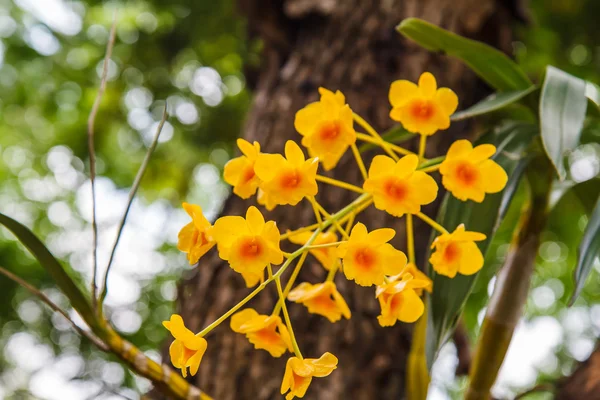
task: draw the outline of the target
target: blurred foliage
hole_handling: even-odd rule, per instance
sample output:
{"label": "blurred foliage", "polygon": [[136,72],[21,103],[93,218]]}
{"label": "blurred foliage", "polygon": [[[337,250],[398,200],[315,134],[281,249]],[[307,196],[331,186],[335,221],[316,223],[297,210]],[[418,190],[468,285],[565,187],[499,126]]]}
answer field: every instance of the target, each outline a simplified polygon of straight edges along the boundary
{"label": "blurred foliage", "polygon": [[[107,301],[112,322],[130,339],[155,358],[166,334],[159,324],[172,310],[178,277],[189,268],[184,257],[174,247],[177,231],[186,219],[177,206],[184,200],[200,204],[214,217],[228,191],[219,178],[221,169],[232,153],[233,140],[239,133],[250,98],[243,75],[243,67],[258,64],[257,43],[247,43],[244,20],[237,14],[234,1],[148,0],[120,1],[0,0],[0,210],[23,222],[45,239],[51,250],[89,281],[91,240],[86,124],[96,93],[109,29],[116,9],[118,13],[117,41],[109,71],[109,82],[96,123],[99,176],[100,263],[104,263],[127,192],[167,100],[170,117],[145,178],[118,253]],[[132,376],[112,359],[95,350],[73,333],[63,319],[50,315],[46,309],[5,278],[0,280],[0,398],[99,398],[114,392],[133,399],[148,389],[148,382]],[[582,296],[573,308],[565,309],[572,287],[571,271],[575,262],[575,244],[582,234],[589,211],[585,196],[597,196],[599,185],[596,180],[570,191],[568,185],[557,187],[553,196],[556,205],[542,245],[527,316],[534,323],[547,314],[556,318],[560,338],[535,372],[545,380],[568,373],[574,360],[583,359],[600,332],[600,306],[589,306],[600,301],[599,266],[595,267]],[[600,13],[600,3],[593,0],[531,0],[532,24],[519,27],[513,55],[536,82],[547,64],[600,84],[600,52],[597,46],[600,30],[594,18]],[[69,307],[44,272],[5,229],[0,229],[0,263],[45,291],[62,306]],[[583,145],[570,156],[570,185],[590,180],[600,169],[600,114],[591,112],[585,126]],[[486,262],[501,266],[527,190],[522,186],[489,251]],[[471,335],[476,335],[493,277],[480,276],[465,311],[465,321]],[[459,398],[463,382],[452,377],[433,384],[453,398]],[[529,110],[513,107],[510,112],[527,120]],[[533,382],[506,381],[503,390],[513,384],[518,389]]]}

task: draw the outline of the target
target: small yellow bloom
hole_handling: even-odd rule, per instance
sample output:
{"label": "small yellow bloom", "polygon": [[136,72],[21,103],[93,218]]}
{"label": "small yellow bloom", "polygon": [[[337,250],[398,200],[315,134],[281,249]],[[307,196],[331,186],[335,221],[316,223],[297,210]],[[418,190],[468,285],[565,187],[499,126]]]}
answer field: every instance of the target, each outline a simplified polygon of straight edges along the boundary
{"label": "small yellow bloom", "polygon": [[279,247],[280,233],[274,221],[265,222],[264,218],[256,207],[250,206],[247,211],[245,220],[242,216],[227,216],[219,218],[215,223],[212,233],[217,245],[220,257],[228,262],[232,269],[242,274],[248,287],[256,285],[263,276],[265,267],[270,263],[277,265],[283,261],[283,254]]}
{"label": "small yellow bloom", "polygon": [[215,242],[210,233],[211,225],[204,216],[200,206],[184,203],[181,205],[192,219],[192,222],[184,226],[178,234],[178,241],[177,248],[181,251],[187,253],[187,258],[191,265],[195,264],[204,254],[214,246]]}
{"label": "small yellow bloom", "polygon": [[168,329],[175,339],[170,346],[169,351],[171,361],[174,367],[181,369],[183,378],[187,376],[187,368],[190,367],[190,373],[193,377],[197,372],[203,356],[207,348],[207,340],[197,334],[195,336],[194,333],[185,327],[183,320],[178,314],[173,314],[169,321],[163,321],[163,326]]}
{"label": "small yellow bloom", "polygon": [[322,283],[313,285],[305,282],[300,284],[289,293],[288,299],[297,303],[301,303],[305,305],[310,313],[322,315],[329,319],[332,323],[337,322],[343,316],[347,319],[351,318],[351,313],[347,304],[341,295],[337,290],[335,283],[329,281]]}
{"label": "small yellow bloom", "polygon": [[399,273],[407,264],[407,258],[404,253],[396,249],[387,242],[395,236],[395,230],[388,228],[378,229],[369,233],[366,228],[362,223],[357,223],[353,228],[348,241],[339,245],[337,249],[338,256],[342,258],[343,264],[343,271],[347,279],[354,280],[358,284],[362,286],[381,285],[384,281],[385,275],[394,275]]}
{"label": "small yellow bloom", "polygon": [[353,112],[345,102],[345,96],[339,91],[333,92],[322,87],[318,89],[321,96],[320,101],[309,104],[296,113],[294,124],[297,131],[303,136],[302,143],[308,150],[311,157],[318,157],[326,171],[333,168],[350,145],[354,144],[356,140],[356,133],[353,126]]}
{"label": "small yellow bloom", "polygon": [[276,206],[277,205],[269,195],[261,189],[259,187],[257,197],[257,203],[265,207],[268,211],[272,211]]}
{"label": "small yellow bloom", "polygon": [[[337,257],[336,250],[334,246],[311,249],[308,251],[322,264],[325,269],[329,270],[337,265],[340,259]],[[328,232],[321,232],[317,234],[317,236],[312,243],[314,245],[319,245],[333,243],[339,241],[337,236],[334,232],[330,231]],[[303,245],[313,236],[313,232],[303,232],[292,236],[288,239],[293,243]]]}
{"label": "small yellow bloom", "polygon": [[318,359],[300,359],[296,357],[292,357],[288,359],[281,387],[281,395],[289,391],[286,396],[286,400],[291,400],[295,397],[303,398],[311,382],[313,377],[325,377],[331,374],[331,372],[337,368],[338,359],[333,354],[326,352]]}
{"label": "small yellow bloom", "polygon": [[406,272],[393,278],[387,283],[377,287],[376,294],[380,304],[381,310],[381,315],[377,317],[380,324],[383,327],[395,325],[396,321],[411,323],[420,318],[424,311],[424,303],[415,290],[422,290],[430,284],[430,280],[425,280],[415,279],[412,274]]}
{"label": "small yellow bloom", "polygon": [[392,83],[389,94],[389,99],[392,106],[390,116],[393,120],[401,122],[406,130],[424,135],[431,135],[438,131],[447,129],[450,125],[450,117],[458,107],[458,98],[452,90],[445,88],[438,89],[435,77],[430,72],[424,72],[419,79],[418,86],[412,82],[405,80],[399,80]]}
{"label": "small yellow bloom", "polygon": [[475,147],[467,140],[458,140],[452,144],[444,160],[440,166],[440,172],[443,177],[442,182],[445,188],[452,193],[454,197],[464,201],[469,199],[478,202],[482,202],[486,193],[496,193],[502,190],[506,185],[508,178],[503,168],[494,161],[489,159],[496,151],[495,145],[483,144]]}
{"label": "small yellow bloom", "polygon": [[283,205],[289,204],[294,206],[305,197],[317,195],[318,187],[316,181],[316,174],[318,166],[318,161],[315,157],[306,160],[302,151],[296,143],[290,140],[285,144],[285,158],[280,154],[259,154],[255,166],[255,171],[257,175],[262,182],[260,187],[265,193],[272,204]]}
{"label": "small yellow bloom", "polygon": [[452,278],[456,276],[457,272],[464,275],[471,275],[477,272],[483,267],[484,259],[480,250],[474,242],[485,240],[486,236],[482,233],[466,231],[463,223],[456,228],[455,232],[439,235],[433,242],[431,247],[436,250],[429,259],[436,273]]}
{"label": "small yellow bloom", "polygon": [[260,154],[260,144],[256,141],[252,144],[243,139],[238,139],[237,144],[243,155],[229,161],[224,168],[224,180],[229,184],[233,186],[233,192],[241,198],[246,199],[255,194],[260,182],[259,178],[255,175],[254,167],[258,154]]}
{"label": "small yellow bloom", "polygon": [[394,281],[395,280],[401,279],[401,277],[404,273],[408,273],[412,275],[415,280],[423,281],[427,282],[427,286],[416,288],[414,289],[416,293],[421,297],[423,290],[428,291],[426,292],[432,293],[433,285],[432,281],[425,273],[420,270],[412,263],[408,263],[407,265],[400,275],[400,276],[391,277],[390,280]]}
{"label": "small yellow bloom", "polygon": [[390,157],[379,155],[373,159],[368,172],[368,177],[363,186],[366,192],[373,195],[374,204],[377,209],[383,210],[394,216],[400,217],[406,213],[412,214],[420,212],[421,206],[433,202],[437,196],[438,188],[437,184],[431,176],[421,171],[417,171],[418,159],[417,155],[407,155],[396,162]]}
{"label": "small yellow bloom", "polygon": [[230,323],[231,329],[235,332],[245,334],[249,341],[254,345],[256,349],[263,349],[267,351],[274,357],[280,357],[286,350],[293,351],[293,349],[289,333],[286,327],[279,316],[271,315],[270,316],[258,314],[254,309],[248,308],[234,314],[231,319]]}

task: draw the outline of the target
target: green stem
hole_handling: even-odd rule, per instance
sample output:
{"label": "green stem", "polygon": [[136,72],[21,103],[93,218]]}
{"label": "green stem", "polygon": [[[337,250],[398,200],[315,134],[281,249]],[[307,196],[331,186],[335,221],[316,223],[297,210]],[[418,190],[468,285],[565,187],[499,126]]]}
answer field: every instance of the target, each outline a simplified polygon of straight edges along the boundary
{"label": "green stem", "polygon": [[[297,358],[303,359],[302,355],[297,342],[295,336],[287,308],[285,304],[285,298],[282,289],[280,279],[276,277],[275,281],[280,300],[279,303],[281,304],[283,313],[287,328],[289,332],[294,352]],[[270,271],[271,269],[270,264],[268,267]]]}
{"label": "green stem", "polygon": [[[284,290],[284,298],[286,298],[290,291],[308,255],[308,251],[304,251],[301,256],[299,260],[288,281]],[[278,315],[281,309],[281,301],[278,301],[271,315]]]}
{"label": "green stem", "polygon": [[199,335],[203,337],[223,322],[244,305],[251,300],[267,286],[271,281],[278,279],[289,266],[293,260],[305,252],[315,239],[319,233],[360,206],[364,202],[369,200],[371,195],[367,194],[363,194],[345,207],[340,210],[336,213],[329,216],[313,233],[304,245],[291,254],[279,269],[279,270],[262,283],[253,291],[219,318],[202,330]]}
{"label": "green stem", "polygon": [[499,273],[493,293],[489,302],[471,367],[470,376],[470,383],[464,400],[484,400],[489,399],[489,392],[495,381],[507,351],[516,326],[521,316],[527,298],[541,236],[546,221],[551,179],[551,170],[543,160],[538,163],[531,163],[527,171],[528,180],[531,190],[531,200],[524,215],[504,265]]}

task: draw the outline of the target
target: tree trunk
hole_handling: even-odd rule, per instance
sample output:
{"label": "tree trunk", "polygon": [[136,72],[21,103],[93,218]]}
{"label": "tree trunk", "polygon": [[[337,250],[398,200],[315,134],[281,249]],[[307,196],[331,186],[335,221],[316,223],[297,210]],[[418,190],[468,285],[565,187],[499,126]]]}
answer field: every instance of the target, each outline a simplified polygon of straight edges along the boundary
{"label": "tree trunk", "polygon": [[[391,82],[398,79],[416,80],[422,71],[431,71],[442,85],[458,92],[461,109],[482,98],[489,90],[458,61],[428,52],[401,37],[393,28],[405,17],[419,17],[463,35],[487,42],[506,51],[510,42],[510,21],[512,17],[509,7],[494,0],[370,0],[241,0],[240,5],[248,20],[250,30],[264,41],[264,61],[255,77],[254,103],[249,113],[243,138],[259,141],[265,152],[281,152],[287,139],[300,140],[293,126],[295,112],[318,97],[317,87],[342,90],[352,108],[381,131],[390,127],[388,93]],[[302,305],[289,304],[293,325],[301,348],[306,357],[318,357],[327,350],[339,357],[339,368],[328,378],[314,380],[306,397],[312,399],[398,399],[404,396],[405,363],[410,344],[410,326],[399,324],[392,328],[379,327],[376,317],[379,311],[372,288],[359,287],[339,274],[335,282],[352,310],[352,318],[331,325],[324,317],[309,315]],[[279,390],[287,355],[275,360],[264,351],[254,349],[243,336],[232,332],[227,321],[207,337],[209,345],[194,383],[218,400],[243,399],[280,399]],[[231,270],[213,251],[202,259],[199,266],[184,279],[180,288],[177,310],[192,330],[198,331],[213,321],[248,293],[241,276]],[[276,220],[281,232],[315,222],[310,206],[302,203],[293,209],[288,206],[278,207],[266,217]],[[405,250],[404,223],[372,208],[359,218],[371,229],[385,226],[397,229],[394,246]],[[471,135],[465,124],[455,124],[450,131],[438,133],[429,143],[428,156],[441,155],[454,139]],[[321,184],[317,198],[329,212],[336,211],[356,196]],[[361,185],[359,172],[350,154],[346,154],[331,176]],[[270,313],[275,303],[275,287],[269,287],[248,305],[263,313]],[[325,279],[324,271],[310,255],[298,281],[319,282]],[[244,215],[248,206],[255,203],[231,196],[224,205],[223,215]],[[422,265],[430,230],[416,220],[416,237],[418,261]],[[436,204],[424,209],[429,214],[436,213]]]}
{"label": "tree trunk", "polygon": [[582,399],[589,400],[600,400],[600,341],[588,359],[580,364],[575,370],[573,374],[559,383],[556,398],[558,400],[578,400]]}

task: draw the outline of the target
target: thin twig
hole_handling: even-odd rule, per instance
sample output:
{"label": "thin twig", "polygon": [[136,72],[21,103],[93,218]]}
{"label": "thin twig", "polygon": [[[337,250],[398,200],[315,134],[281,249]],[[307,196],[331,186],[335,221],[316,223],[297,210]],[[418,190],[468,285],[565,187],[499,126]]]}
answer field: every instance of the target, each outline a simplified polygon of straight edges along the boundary
{"label": "thin twig", "polygon": [[96,116],[98,112],[102,97],[106,88],[108,73],[108,67],[115,41],[116,33],[116,24],[117,20],[115,12],[106,51],[99,89],[90,113],[87,126],[88,142],[88,149],[90,161],[90,178],[92,197],[92,220],[93,242],[93,269],[91,287],[92,305],[95,310],[96,306],[96,296],[97,288],[96,281],[98,265],[97,260],[98,236],[98,230],[96,218],[96,201],[95,188],[96,166],[96,160],[94,140],[94,129]]}
{"label": "thin twig", "polygon": [[133,184],[130,190],[127,205],[124,213],[119,225],[116,237],[111,252],[103,280],[103,284],[98,301],[98,307],[100,314],[101,312],[103,302],[107,294],[108,286],[108,277],[116,251],[133,201],[140,185],[152,155],[157,146],[160,135],[167,118],[167,105],[165,101],[165,104],[162,117],[152,141],[147,151],[143,161],[138,171]]}
{"label": "thin twig", "polygon": [[78,333],[88,339],[99,348],[104,351],[108,351],[108,346],[98,338],[89,332],[82,329],[71,319],[67,313],[63,310],[42,292],[19,277],[2,267],[0,267],[0,273],[23,287],[37,297],[54,311],[59,313],[69,321],[69,322]]}

